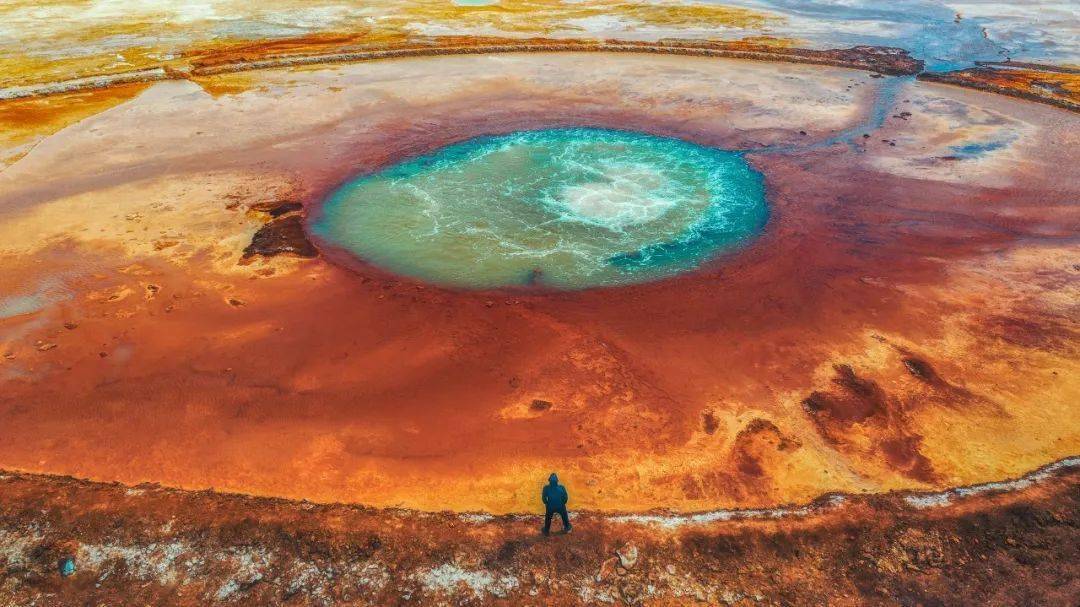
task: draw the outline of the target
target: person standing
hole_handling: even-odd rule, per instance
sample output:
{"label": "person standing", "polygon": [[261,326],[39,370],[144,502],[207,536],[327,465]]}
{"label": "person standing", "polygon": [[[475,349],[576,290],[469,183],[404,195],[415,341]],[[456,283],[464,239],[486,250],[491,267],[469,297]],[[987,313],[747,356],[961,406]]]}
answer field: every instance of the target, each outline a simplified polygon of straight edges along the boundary
{"label": "person standing", "polygon": [[549,477],[549,483],[543,487],[541,497],[546,509],[545,520],[543,531],[544,536],[549,536],[552,519],[555,514],[559,514],[561,519],[564,533],[568,533],[572,530],[566,507],[568,500],[568,493],[566,488],[559,484],[557,475],[553,472]]}

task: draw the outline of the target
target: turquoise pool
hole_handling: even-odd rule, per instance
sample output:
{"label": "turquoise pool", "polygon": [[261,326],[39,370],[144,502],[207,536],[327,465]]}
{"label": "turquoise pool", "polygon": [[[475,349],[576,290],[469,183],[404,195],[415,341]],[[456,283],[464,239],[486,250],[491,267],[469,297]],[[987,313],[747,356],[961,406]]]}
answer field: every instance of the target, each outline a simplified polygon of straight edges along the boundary
{"label": "turquoise pool", "polygon": [[471,139],[352,180],[331,195],[311,229],[318,237],[386,270],[443,285],[471,288],[535,285],[565,289],[635,283],[659,279],[694,268],[712,256],[745,243],[763,230],[768,214],[762,178],[738,153],[640,133],[591,128],[569,128],[527,131]]}

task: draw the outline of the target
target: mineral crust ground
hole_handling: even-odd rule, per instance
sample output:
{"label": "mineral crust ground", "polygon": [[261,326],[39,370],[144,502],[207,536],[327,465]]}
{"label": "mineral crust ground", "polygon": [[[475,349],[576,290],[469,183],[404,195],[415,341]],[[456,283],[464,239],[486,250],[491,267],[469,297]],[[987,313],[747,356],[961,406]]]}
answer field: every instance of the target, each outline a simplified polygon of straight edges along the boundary
{"label": "mineral crust ground", "polygon": [[[216,73],[0,101],[0,470],[0,604],[253,604],[714,604],[1067,604],[1077,593],[1077,478],[1073,466],[1043,469],[1080,454],[1079,116],[1060,103],[1033,103],[1014,92],[1052,84],[1046,98],[1071,100],[1072,74],[1011,65],[1008,78],[975,69],[944,83],[840,67],[718,58],[592,51],[419,57]],[[536,285],[486,290],[451,288],[393,275],[318,239],[309,229],[329,194],[349,179],[476,136],[575,126],[624,129],[742,152],[764,181],[770,217],[759,237],[675,277],[635,285],[566,291]],[[535,511],[540,484],[553,469],[566,479],[578,517],[573,535],[539,541]],[[56,563],[74,556],[75,574],[61,579]],[[975,494],[954,488],[991,483]],[[765,516],[716,514],[751,509]]]}

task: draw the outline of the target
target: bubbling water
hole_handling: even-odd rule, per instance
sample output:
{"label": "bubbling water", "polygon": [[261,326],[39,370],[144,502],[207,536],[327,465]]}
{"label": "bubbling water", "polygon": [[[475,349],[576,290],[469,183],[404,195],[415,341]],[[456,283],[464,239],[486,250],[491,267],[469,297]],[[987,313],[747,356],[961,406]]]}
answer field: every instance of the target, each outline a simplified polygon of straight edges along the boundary
{"label": "bubbling water", "polygon": [[590,128],[531,130],[468,140],[351,181],[330,196],[312,230],[319,237],[387,270],[439,284],[472,289],[531,284],[567,289],[634,283],[658,279],[695,268],[704,260],[746,242],[762,230],[768,215],[762,180],[739,153],[700,146],[685,141],[631,132]]}

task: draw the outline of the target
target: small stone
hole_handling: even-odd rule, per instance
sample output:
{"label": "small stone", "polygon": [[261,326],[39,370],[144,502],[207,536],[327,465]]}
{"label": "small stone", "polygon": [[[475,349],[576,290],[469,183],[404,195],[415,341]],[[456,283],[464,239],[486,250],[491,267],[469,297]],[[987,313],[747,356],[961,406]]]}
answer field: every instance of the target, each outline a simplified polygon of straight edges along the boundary
{"label": "small stone", "polygon": [[49,342],[42,342],[37,345],[37,350],[43,352],[48,351],[54,349],[59,346],[55,343]]}
{"label": "small stone", "polygon": [[68,321],[63,323],[64,327],[69,330],[73,330],[78,327],[78,324],[74,322]]}
{"label": "small stone", "polygon": [[665,566],[665,568],[666,572],[670,575],[675,575],[676,573],[676,569],[673,564],[669,564]]}
{"label": "small stone", "polygon": [[620,549],[616,551],[621,566],[628,570],[633,568],[637,563],[639,559],[639,553],[638,549],[634,543],[630,542],[625,545]]}
{"label": "small stone", "polygon": [[234,297],[230,297],[226,299],[226,300],[229,305],[236,307],[241,307],[247,304],[244,301]]}

